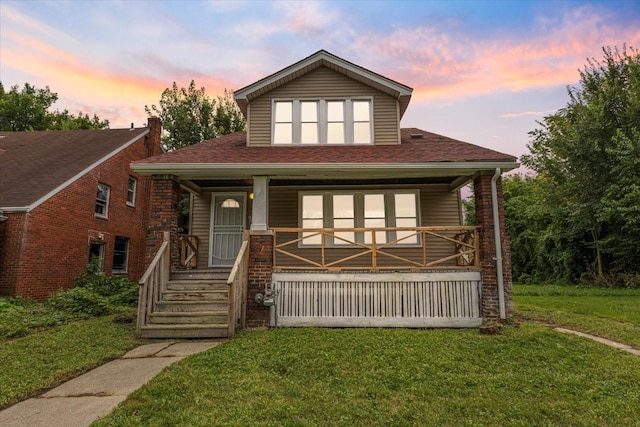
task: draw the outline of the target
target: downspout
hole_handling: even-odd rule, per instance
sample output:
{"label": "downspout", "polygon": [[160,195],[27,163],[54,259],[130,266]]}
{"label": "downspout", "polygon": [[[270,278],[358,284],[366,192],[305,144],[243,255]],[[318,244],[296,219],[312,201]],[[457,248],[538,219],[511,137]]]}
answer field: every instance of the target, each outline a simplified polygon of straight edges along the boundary
{"label": "downspout", "polygon": [[497,185],[496,183],[501,174],[501,169],[497,167],[495,173],[491,180],[492,202],[494,229],[495,248],[498,291],[499,307],[499,311],[500,319],[505,319],[506,317],[503,276],[502,255],[499,215],[497,192]]}

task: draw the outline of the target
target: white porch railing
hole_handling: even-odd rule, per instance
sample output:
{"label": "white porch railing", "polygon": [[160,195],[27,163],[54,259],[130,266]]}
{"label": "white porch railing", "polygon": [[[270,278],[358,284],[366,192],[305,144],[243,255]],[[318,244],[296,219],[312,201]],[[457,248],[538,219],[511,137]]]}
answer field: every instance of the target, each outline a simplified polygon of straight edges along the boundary
{"label": "white porch railing", "polygon": [[149,315],[154,312],[157,302],[161,300],[162,293],[165,289],[170,277],[170,239],[169,232],[163,232],[163,242],[151,263],[140,281],[137,323],[137,333],[140,337],[142,327],[147,325],[149,320]]}
{"label": "white porch railing", "polygon": [[242,243],[235,261],[227,281],[229,288],[229,308],[228,333],[229,338],[234,337],[236,329],[241,329],[245,327],[246,311],[246,303],[248,280],[249,242],[245,233],[245,237]]}

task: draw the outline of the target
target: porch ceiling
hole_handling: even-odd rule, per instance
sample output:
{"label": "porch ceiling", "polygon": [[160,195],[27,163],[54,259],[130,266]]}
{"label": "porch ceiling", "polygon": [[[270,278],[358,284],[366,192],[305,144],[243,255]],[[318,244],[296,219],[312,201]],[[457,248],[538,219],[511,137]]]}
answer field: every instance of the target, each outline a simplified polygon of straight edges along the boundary
{"label": "porch ceiling", "polygon": [[494,171],[497,167],[504,171],[509,171],[519,166],[516,161],[488,161],[484,162],[441,162],[419,163],[368,163],[364,164],[342,163],[318,163],[314,164],[284,163],[253,163],[249,164],[209,163],[191,163],[187,164],[171,163],[139,163],[132,166],[137,173],[145,176],[158,175],[174,175],[184,180],[217,179],[250,179],[254,176],[268,176],[273,179],[388,179],[401,178],[460,177],[471,176],[479,172],[488,171]]}

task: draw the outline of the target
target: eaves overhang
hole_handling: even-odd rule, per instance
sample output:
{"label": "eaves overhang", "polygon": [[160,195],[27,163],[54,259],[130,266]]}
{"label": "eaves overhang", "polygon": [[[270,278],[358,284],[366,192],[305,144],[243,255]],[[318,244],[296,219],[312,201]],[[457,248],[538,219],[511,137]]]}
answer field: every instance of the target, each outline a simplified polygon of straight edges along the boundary
{"label": "eaves overhang", "polygon": [[130,166],[137,173],[144,176],[163,175],[173,175],[185,180],[198,179],[250,179],[254,176],[267,176],[275,178],[304,178],[317,179],[330,178],[334,179],[371,178],[404,178],[450,176],[459,176],[468,175],[481,171],[493,171],[498,167],[504,172],[520,167],[516,161],[493,161],[455,162],[396,163],[235,163],[135,163]]}
{"label": "eaves overhang", "polygon": [[350,78],[375,88],[399,100],[401,118],[409,103],[413,89],[407,86],[336,56],[325,50],[321,50],[306,58],[258,81],[234,92],[234,97],[243,114],[247,116],[247,106],[250,101],[319,67],[324,66],[345,75]]}

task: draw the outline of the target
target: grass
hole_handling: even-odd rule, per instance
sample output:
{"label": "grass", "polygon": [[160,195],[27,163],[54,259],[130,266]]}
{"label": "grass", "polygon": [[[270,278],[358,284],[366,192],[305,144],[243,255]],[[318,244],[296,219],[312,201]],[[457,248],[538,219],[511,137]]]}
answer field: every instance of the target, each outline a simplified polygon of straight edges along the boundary
{"label": "grass", "polygon": [[111,415],[98,422],[94,426],[202,426],[225,425],[278,426],[361,426],[384,425],[402,426],[553,425],[640,425],[640,365],[637,357],[579,337],[560,334],[538,324],[524,323],[519,327],[508,324],[499,335],[480,335],[477,330],[344,329],[282,329],[244,332],[236,339],[207,352],[190,357],[168,368],[146,386],[134,393]]}
{"label": "grass", "polygon": [[131,323],[122,323],[114,322],[115,315],[74,321],[46,330],[30,330],[30,335],[13,339],[0,338],[0,409],[50,388],[93,367],[120,356],[140,343],[135,337],[135,325]]}
{"label": "grass", "polygon": [[530,319],[557,326],[563,326],[624,343],[640,349],[640,289],[617,289],[576,286],[561,286],[515,285],[514,290],[514,307],[517,316],[522,319]]}

